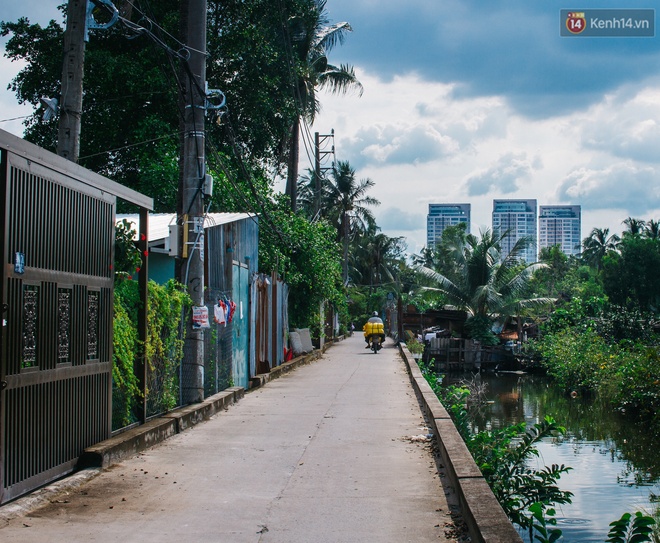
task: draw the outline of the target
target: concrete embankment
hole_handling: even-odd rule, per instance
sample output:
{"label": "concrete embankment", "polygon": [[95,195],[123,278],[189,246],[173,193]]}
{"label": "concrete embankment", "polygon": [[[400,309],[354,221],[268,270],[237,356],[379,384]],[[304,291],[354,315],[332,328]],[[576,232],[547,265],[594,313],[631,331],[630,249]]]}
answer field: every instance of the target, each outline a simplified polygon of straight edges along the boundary
{"label": "concrete embankment", "polygon": [[402,343],[400,350],[405,360],[413,387],[417,394],[428,421],[434,431],[444,466],[460,501],[460,508],[473,541],[481,543],[522,543],[522,539],[510,522],[481,473],[449,415],[424,377],[417,363],[408,349]]}

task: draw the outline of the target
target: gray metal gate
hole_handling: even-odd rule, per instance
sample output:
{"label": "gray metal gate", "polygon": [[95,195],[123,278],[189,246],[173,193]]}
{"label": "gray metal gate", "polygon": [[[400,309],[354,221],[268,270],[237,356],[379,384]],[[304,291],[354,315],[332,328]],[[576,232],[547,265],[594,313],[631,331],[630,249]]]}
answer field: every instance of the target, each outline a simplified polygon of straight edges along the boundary
{"label": "gray metal gate", "polygon": [[72,471],[83,448],[109,437],[111,425],[113,270],[115,195],[96,186],[102,178],[83,169],[2,132],[0,136],[0,223],[3,227],[2,245],[3,275],[1,289],[3,308],[0,378],[0,504]]}

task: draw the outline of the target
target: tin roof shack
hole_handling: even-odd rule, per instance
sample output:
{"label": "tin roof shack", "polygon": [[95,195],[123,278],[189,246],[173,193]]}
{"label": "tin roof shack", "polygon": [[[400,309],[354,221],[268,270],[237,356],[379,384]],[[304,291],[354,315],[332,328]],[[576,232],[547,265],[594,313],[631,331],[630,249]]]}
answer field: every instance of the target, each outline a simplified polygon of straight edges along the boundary
{"label": "tin roof shack", "polygon": [[409,330],[416,334],[423,334],[430,329],[446,331],[446,335],[453,335],[462,336],[464,326],[467,316],[466,312],[452,309],[428,310],[424,312],[418,312],[414,306],[408,306],[402,314],[401,324],[404,331]]}
{"label": "tin roof shack", "polygon": [[[205,280],[207,288],[212,285],[224,288],[224,282],[228,279],[218,272],[217,267],[224,265],[226,259],[253,263],[249,267],[252,272],[258,269],[258,219],[254,215],[246,213],[211,213],[206,216],[204,224],[205,234]],[[178,252],[178,245],[175,239],[176,213],[151,213],[149,217],[149,278],[162,285],[175,277],[175,258]],[[125,220],[137,225],[137,214],[119,214],[116,218],[117,223]],[[136,232],[135,241],[139,238]]]}
{"label": "tin roof shack", "polygon": [[[277,278],[258,274],[258,217],[247,213],[213,213],[206,216],[204,227],[205,304],[209,315],[210,328],[204,333],[205,349],[205,395],[209,396],[227,388],[231,385],[249,387],[251,378],[258,373],[265,373],[283,361],[284,341],[287,318],[287,287]],[[175,230],[176,214],[152,214],[149,218],[149,275],[155,282],[164,283],[175,277],[175,257],[178,253]],[[118,215],[117,220],[135,221],[135,215]]]}

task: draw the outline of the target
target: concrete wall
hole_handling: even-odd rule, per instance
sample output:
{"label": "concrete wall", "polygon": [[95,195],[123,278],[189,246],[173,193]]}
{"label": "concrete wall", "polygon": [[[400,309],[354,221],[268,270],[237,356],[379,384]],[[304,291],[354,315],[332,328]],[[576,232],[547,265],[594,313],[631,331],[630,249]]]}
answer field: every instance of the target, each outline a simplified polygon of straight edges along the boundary
{"label": "concrete wall", "polygon": [[481,473],[449,415],[424,377],[418,365],[404,344],[400,344],[400,350],[408,369],[410,378],[436,438],[440,453],[449,478],[459,497],[461,512],[466,523],[473,542],[486,543],[522,543],[522,539],[507,517]]}

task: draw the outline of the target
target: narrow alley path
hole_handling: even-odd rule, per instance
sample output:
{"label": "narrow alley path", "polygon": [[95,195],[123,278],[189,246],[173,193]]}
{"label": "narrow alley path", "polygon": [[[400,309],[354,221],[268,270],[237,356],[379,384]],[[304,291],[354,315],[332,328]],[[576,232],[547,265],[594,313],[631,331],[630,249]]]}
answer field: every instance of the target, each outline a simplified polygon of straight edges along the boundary
{"label": "narrow alley path", "polygon": [[434,542],[453,541],[450,510],[429,443],[410,438],[427,432],[404,365],[391,339],[377,356],[365,348],[360,334],[332,346],[319,360],[271,382],[216,417],[106,471],[47,506],[0,526],[1,542],[69,543],[80,542],[148,542],[371,543]]}

